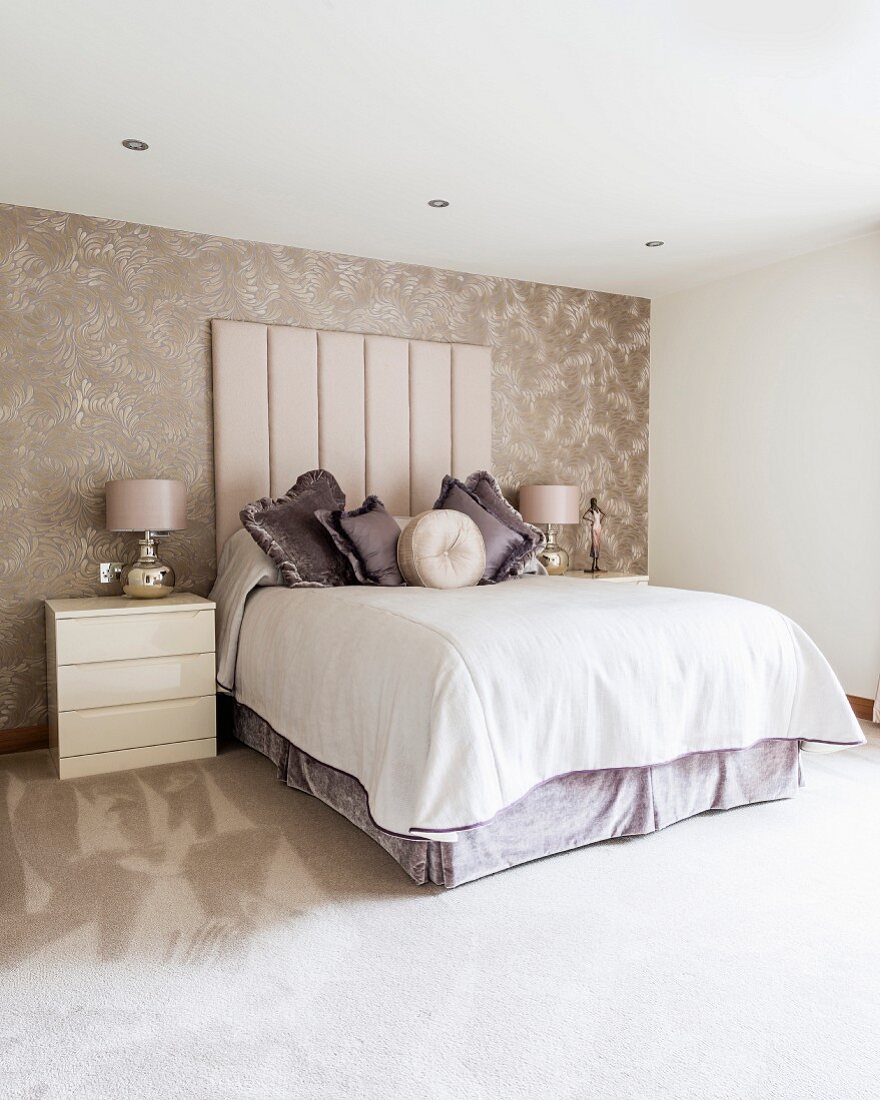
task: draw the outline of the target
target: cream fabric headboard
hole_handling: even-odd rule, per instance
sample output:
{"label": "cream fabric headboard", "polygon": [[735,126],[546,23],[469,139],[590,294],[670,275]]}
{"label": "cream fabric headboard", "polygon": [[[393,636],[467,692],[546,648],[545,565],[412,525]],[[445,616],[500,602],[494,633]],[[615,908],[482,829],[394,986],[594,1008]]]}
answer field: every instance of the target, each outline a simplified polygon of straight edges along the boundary
{"label": "cream fabric headboard", "polygon": [[250,500],[284,494],[302,472],[322,466],[335,474],[346,494],[347,507],[357,507],[368,493],[378,494],[393,515],[413,515],[432,506],[445,473],[463,477],[478,469],[491,469],[491,355],[490,348],[222,320],[212,321],[214,442],[217,553],[240,524],[239,512]]}

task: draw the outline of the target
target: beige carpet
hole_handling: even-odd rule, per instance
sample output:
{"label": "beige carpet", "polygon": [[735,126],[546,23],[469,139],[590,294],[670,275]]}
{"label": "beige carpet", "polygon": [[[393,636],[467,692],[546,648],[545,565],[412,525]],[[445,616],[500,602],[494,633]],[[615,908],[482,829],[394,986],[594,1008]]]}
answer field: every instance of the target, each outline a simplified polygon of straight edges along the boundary
{"label": "beige carpet", "polygon": [[247,749],[235,748],[210,761],[61,783],[52,778],[45,753],[0,757],[0,952],[0,1097],[32,1098],[487,1098],[855,1098],[880,1096],[880,740],[866,748],[805,760],[809,785],[795,800],[703,816],[642,839],[613,842],[541,861],[447,893],[414,886],[380,849],[322,804],[276,784],[271,764]]}

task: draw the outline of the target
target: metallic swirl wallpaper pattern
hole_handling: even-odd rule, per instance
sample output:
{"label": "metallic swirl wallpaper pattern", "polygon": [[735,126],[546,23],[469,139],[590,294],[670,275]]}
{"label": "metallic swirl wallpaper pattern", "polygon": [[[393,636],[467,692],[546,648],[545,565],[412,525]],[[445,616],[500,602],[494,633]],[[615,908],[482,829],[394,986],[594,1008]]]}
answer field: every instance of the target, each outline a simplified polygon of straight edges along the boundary
{"label": "metallic swirl wallpaper pattern", "polygon": [[[491,345],[493,352],[493,449],[495,473],[510,496],[527,480],[578,483],[585,501],[596,494],[607,514],[605,567],[644,572],[647,558],[649,301],[642,299],[216,237],[83,216],[0,204],[0,729],[40,724],[46,719],[43,599],[98,593],[97,561],[134,559],[136,541],[104,531],[103,485],[108,478],[155,476],[184,478],[189,488],[189,529],[169,537],[162,553],[176,567],[179,586],[205,594],[215,573],[211,417],[210,320],[225,318]],[[581,566],[587,555],[586,529],[567,529],[562,538]]]}

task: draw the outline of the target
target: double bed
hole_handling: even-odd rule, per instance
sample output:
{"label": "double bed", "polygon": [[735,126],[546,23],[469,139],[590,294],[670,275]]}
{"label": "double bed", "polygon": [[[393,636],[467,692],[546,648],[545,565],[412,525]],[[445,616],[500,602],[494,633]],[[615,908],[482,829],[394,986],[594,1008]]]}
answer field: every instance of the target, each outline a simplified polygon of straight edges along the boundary
{"label": "double bed", "polygon": [[442,477],[490,467],[491,364],[488,348],[220,321],[213,323],[216,493],[219,571],[213,595],[218,605],[218,682],[234,696],[234,731],[241,740],[273,759],[287,784],[321,798],[380,843],[416,882],[455,886],[525,861],[612,837],[647,833],[703,811],[793,796],[801,779],[800,748],[857,745],[864,740],[841,688],[819,650],[794,623],[767,607],[724,596],[641,586],[587,585],[569,578],[529,577],[456,590],[352,585],[330,588],[285,588],[272,564],[238,522],[238,511],[255,498],[283,493],[303,470],[320,466],[334,471],[352,504],[375,491],[398,516],[430,508]]}

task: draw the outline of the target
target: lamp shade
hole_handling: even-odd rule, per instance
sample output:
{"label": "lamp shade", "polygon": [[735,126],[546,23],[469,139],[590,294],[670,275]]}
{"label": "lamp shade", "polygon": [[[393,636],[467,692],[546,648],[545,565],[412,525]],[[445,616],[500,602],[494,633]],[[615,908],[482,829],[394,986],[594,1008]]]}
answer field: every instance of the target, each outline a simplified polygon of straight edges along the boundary
{"label": "lamp shade", "polygon": [[580,491],[577,486],[567,485],[525,485],[520,488],[519,501],[520,511],[525,521],[535,524],[577,524],[580,520]]}
{"label": "lamp shade", "polygon": [[186,528],[186,487],[182,481],[166,479],[127,479],[108,481],[105,486],[107,530],[116,531],[172,531]]}

